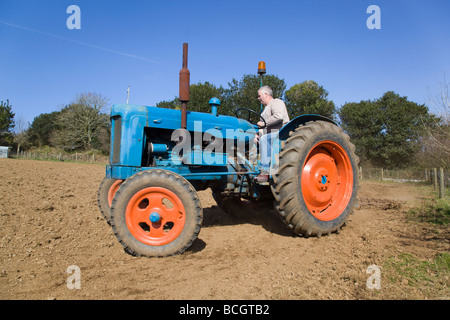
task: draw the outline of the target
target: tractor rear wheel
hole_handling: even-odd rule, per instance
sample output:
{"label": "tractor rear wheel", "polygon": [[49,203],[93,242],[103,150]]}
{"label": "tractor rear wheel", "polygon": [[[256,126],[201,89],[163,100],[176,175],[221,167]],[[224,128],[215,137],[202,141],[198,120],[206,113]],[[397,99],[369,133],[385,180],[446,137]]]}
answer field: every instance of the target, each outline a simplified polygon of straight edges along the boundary
{"label": "tractor rear wheel", "polygon": [[338,232],[345,223],[354,206],[358,189],[357,172],[358,157],[354,153],[355,148],[350,139],[339,127],[331,123],[323,121],[312,121],[298,127],[282,145],[279,158],[279,170],[274,176],[274,183],[272,187],[276,206],[280,215],[285,222],[296,234],[306,236],[318,236]]}
{"label": "tractor rear wheel", "polygon": [[100,184],[98,191],[97,198],[98,205],[101,212],[108,224],[110,224],[110,210],[111,204],[115,194],[119,188],[123,181],[123,180],[112,179],[104,178]]}
{"label": "tractor rear wheel", "polygon": [[133,255],[150,257],[175,255],[183,252],[190,247],[199,234],[203,217],[203,212],[199,198],[194,188],[188,181],[178,174],[166,170],[152,169],[137,173],[126,180],[117,192],[111,206],[111,224],[117,238],[127,252]]}

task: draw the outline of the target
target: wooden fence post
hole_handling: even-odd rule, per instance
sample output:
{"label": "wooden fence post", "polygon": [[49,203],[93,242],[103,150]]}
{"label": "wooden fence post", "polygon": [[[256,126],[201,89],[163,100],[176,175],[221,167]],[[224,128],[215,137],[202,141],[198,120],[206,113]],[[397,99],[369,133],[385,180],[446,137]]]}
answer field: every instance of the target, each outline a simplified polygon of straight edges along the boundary
{"label": "wooden fence post", "polygon": [[444,178],[444,170],[441,166],[439,169],[439,198],[442,199],[445,197],[445,193]]}
{"label": "wooden fence post", "polygon": [[433,168],[433,182],[434,190],[437,190],[437,168]]}

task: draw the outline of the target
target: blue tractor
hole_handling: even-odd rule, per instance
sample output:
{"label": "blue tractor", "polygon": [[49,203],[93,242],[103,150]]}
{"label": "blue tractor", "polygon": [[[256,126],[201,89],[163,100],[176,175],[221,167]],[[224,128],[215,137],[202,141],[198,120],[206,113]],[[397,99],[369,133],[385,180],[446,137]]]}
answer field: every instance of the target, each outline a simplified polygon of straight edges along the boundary
{"label": "blue tractor", "polygon": [[112,227],[117,238],[127,252],[133,255],[150,257],[175,255],[183,252],[190,247],[197,238],[202,225],[203,211],[197,192],[210,188],[218,206],[228,213],[235,214],[247,203],[263,206],[273,203],[280,217],[295,234],[305,237],[327,235],[341,230],[354,206],[358,187],[357,170],[358,158],[348,136],[330,119],[317,115],[303,115],[293,119],[281,129],[272,149],[271,175],[268,182],[259,182],[254,179],[259,173],[258,147],[252,142],[259,127],[255,123],[262,120],[258,113],[243,107],[236,111],[236,117],[219,115],[220,101],[214,97],[210,99],[211,113],[189,112],[186,107],[189,97],[189,71],[187,67],[187,44],[183,45],[183,67],[180,72],[180,94],[181,110],[126,104],[113,105],[111,112],[111,140],[110,163],[106,168],[106,176],[101,183],[98,192],[98,204],[103,215]]}

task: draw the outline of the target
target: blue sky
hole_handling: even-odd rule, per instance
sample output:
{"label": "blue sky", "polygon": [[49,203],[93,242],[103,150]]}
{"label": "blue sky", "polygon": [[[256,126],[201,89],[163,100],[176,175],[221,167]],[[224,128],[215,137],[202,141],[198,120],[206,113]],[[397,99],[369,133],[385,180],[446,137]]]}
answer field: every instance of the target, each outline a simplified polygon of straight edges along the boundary
{"label": "blue sky", "polygon": [[[428,87],[434,93],[438,93],[439,85],[450,72],[450,18],[450,0],[381,0],[239,1],[120,0],[0,0],[0,100],[9,99],[15,113],[30,122],[39,114],[55,111],[74,100],[76,95],[85,92],[96,92],[108,98],[111,104],[126,102],[128,85],[131,86],[130,103],[154,106],[159,101],[173,99],[178,93],[178,74],[181,67],[183,41],[189,43],[189,66],[192,83],[205,82],[226,86],[233,78],[240,79],[245,74],[256,74],[258,61],[265,60],[268,72],[284,79],[288,87],[306,80],[315,80],[329,92],[329,98],[339,107],[345,103],[378,98],[389,89],[419,104],[428,103]],[[70,5],[77,5],[81,10],[81,29],[69,30],[65,24],[70,15],[66,11]],[[381,29],[369,30],[365,21],[372,15],[365,12],[370,5],[377,5],[381,10]]]}

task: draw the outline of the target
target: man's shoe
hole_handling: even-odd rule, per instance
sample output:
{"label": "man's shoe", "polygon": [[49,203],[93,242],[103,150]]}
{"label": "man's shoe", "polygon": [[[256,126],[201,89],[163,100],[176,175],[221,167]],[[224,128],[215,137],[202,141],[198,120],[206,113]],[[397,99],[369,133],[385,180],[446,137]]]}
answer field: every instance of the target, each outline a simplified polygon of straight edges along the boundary
{"label": "man's shoe", "polygon": [[269,179],[269,175],[265,174],[259,174],[255,179],[255,181],[260,182],[267,182]]}

